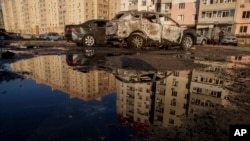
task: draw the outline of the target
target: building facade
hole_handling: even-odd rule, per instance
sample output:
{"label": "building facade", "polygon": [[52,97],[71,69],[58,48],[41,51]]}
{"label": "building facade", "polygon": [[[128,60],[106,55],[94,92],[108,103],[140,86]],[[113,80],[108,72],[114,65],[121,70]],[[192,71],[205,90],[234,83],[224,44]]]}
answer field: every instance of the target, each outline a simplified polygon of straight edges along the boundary
{"label": "building facade", "polygon": [[234,24],[235,28],[235,32],[234,32],[238,38],[238,40],[240,44],[249,45],[250,43],[250,0],[237,0],[236,7],[237,14],[235,14],[235,20]]}
{"label": "building facade", "polygon": [[120,11],[134,10],[143,11],[155,11],[155,0],[120,0]]}
{"label": "building facade", "polygon": [[198,5],[197,0],[184,0],[186,1],[180,0],[174,0],[172,3],[172,11],[174,11],[175,12],[171,12],[171,17],[181,25],[184,26],[191,27],[195,28],[197,20],[198,9]]}
{"label": "building facade", "polygon": [[234,22],[234,18],[237,12],[235,9],[236,7],[236,0],[201,0],[200,3],[199,9],[199,14],[197,26],[197,29],[200,34],[210,37],[210,38],[215,35],[222,29],[224,29],[226,33],[231,34],[229,33],[234,33],[235,29]]}
{"label": "building facade", "polygon": [[14,1],[10,0],[1,0],[2,9],[3,13],[3,17],[6,31],[11,32],[15,32],[24,34],[28,34],[37,35],[49,32],[57,32],[63,35],[65,25],[70,24],[79,24],[84,22],[87,20],[100,18],[101,19],[109,19],[113,18],[115,14],[119,11],[119,7],[120,3],[116,0],[55,0],[18,0]]}

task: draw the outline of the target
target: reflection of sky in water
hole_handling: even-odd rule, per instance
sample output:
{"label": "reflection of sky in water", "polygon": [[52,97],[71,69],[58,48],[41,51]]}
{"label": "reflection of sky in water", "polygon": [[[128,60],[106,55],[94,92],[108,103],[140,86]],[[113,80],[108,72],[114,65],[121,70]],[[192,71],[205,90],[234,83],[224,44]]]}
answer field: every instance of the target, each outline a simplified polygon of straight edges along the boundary
{"label": "reflection of sky in water", "polygon": [[112,94],[102,97],[102,101],[96,101],[94,100],[86,102],[78,99],[70,99],[68,95],[56,90],[52,91],[50,87],[43,85],[37,84],[32,80],[22,80],[18,79],[10,82],[3,82],[0,86],[1,93],[0,98],[0,140],[6,140],[10,138],[14,140],[24,140],[28,139],[35,140],[76,140],[88,140],[86,139],[98,140],[102,137],[108,140],[118,140],[127,139],[128,135],[133,133],[130,128],[122,128],[119,124],[118,118],[116,114],[115,101],[116,94]]}

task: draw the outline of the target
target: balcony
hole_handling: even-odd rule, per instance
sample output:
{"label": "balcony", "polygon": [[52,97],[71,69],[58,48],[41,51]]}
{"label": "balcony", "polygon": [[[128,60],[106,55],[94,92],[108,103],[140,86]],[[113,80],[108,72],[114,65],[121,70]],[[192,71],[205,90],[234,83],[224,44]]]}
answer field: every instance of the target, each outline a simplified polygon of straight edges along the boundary
{"label": "balcony", "polygon": [[209,11],[220,10],[224,10],[235,9],[236,5],[236,2],[233,2],[229,3],[219,3],[207,5],[201,5],[200,8],[201,11]]}

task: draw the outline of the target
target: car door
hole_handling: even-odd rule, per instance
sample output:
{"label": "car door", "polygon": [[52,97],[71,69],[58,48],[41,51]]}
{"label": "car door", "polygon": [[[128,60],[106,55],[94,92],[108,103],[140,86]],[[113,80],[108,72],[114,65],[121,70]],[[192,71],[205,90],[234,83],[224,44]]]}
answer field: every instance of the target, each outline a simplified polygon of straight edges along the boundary
{"label": "car door", "polygon": [[106,39],[106,33],[105,35],[106,29],[106,21],[97,21],[93,22],[90,26],[90,29],[95,39],[97,44],[101,44],[105,43]]}
{"label": "car door", "polygon": [[161,43],[161,26],[158,21],[158,15],[153,13],[154,14],[149,13],[151,14],[144,13],[142,16],[141,25],[141,27],[143,30],[147,35],[147,37],[154,41],[159,41],[157,42]]}
{"label": "car door", "polygon": [[181,38],[180,37],[182,36],[183,30],[178,24],[167,16],[163,16],[160,18],[160,22],[162,26],[162,32],[161,34],[162,40],[166,40],[174,43],[179,43]]}

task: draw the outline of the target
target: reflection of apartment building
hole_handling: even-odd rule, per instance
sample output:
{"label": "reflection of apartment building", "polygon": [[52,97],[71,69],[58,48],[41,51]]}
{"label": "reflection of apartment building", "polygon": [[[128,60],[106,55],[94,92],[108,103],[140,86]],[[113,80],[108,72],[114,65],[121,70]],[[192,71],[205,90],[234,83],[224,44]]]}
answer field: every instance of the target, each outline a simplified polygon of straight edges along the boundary
{"label": "reflection of apartment building", "polygon": [[148,124],[150,105],[150,101],[151,87],[150,83],[125,83],[121,81],[117,80],[117,85],[116,83],[117,89],[117,112],[118,114],[123,116],[132,121]]}
{"label": "reflection of apartment building", "polygon": [[209,107],[211,108],[216,106],[217,105],[222,105],[226,106],[228,104],[227,97],[229,93],[224,87],[225,81],[223,77],[226,70],[227,64],[227,62],[210,62],[202,61],[198,63],[202,63],[207,65],[210,66],[202,69],[194,69],[192,73],[192,76],[190,90],[190,100],[189,111],[191,111],[199,109],[205,109]]}
{"label": "reflection of apartment building", "polygon": [[168,76],[166,79],[165,99],[164,109],[163,118],[163,126],[180,126],[182,123],[180,119],[180,117],[186,115],[187,111],[188,100],[189,92],[189,81],[190,71],[188,70],[184,70],[180,71],[173,71],[172,75]]}
{"label": "reflection of apartment building", "polygon": [[66,93],[70,95],[71,98],[78,98],[84,100],[90,100],[102,97],[101,96],[109,94],[115,91],[115,79],[113,75],[104,71],[94,70],[87,73],[79,72],[81,71],[74,70],[67,65],[66,60],[66,56],[57,56],[54,55],[50,56],[42,56],[31,59],[26,60],[22,60],[11,64],[11,70],[19,72],[31,72],[27,77],[28,77],[34,80],[38,83],[44,84],[50,86],[54,90],[59,90]]}
{"label": "reflection of apartment building", "polygon": [[[117,101],[116,99],[117,114],[125,120],[130,122],[133,123],[133,127],[135,128],[139,126],[144,127],[145,127],[150,124],[149,123],[150,102],[151,102],[150,98],[151,92],[151,83],[125,83],[117,79],[117,85],[116,83],[117,89]],[[146,129],[138,129],[143,132],[146,131]]]}
{"label": "reflection of apartment building", "polygon": [[13,1],[7,0],[1,0],[1,5],[2,5],[4,21],[5,25],[5,29],[10,32],[24,33],[27,34],[34,34],[36,35],[48,32],[54,32],[63,33],[65,24],[78,24],[82,23],[87,20],[92,19],[101,18],[105,19],[109,19],[113,18],[115,14],[119,11],[118,7],[120,1],[114,0],[69,0],[28,0],[24,1],[20,0]]}
{"label": "reflection of apartment building", "polygon": [[248,77],[249,73],[250,60],[250,56],[245,55],[241,56],[242,55],[238,56],[230,56],[228,59],[227,70],[226,72],[227,76],[227,80],[229,80],[233,78],[236,81],[226,81],[225,87],[226,86],[230,89],[231,89],[236,92],[245,92],[250,91],[250,89],[248,86],[250,82],[250,78]]}

